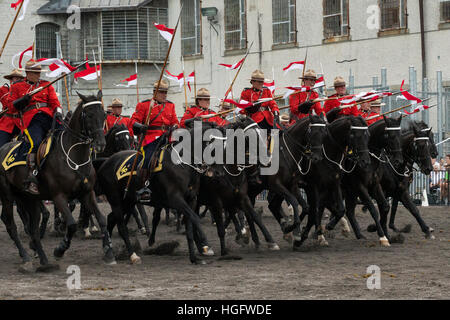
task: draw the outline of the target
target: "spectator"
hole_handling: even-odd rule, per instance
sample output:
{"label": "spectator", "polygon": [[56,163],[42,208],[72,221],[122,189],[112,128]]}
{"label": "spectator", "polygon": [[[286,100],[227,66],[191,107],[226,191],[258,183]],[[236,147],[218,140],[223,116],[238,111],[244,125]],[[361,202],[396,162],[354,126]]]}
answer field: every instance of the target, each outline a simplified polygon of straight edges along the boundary
{"label": "spectator", "polygon": [[438,163],[437,159],[433,158],[435,159],[432,158],[431,160],[432,162],[433,170],[439,170],[437,171],[441,170],[441,168],[439,162]]}
{"label": "spectator", "polygon": [[450,193],[449,185],[450,183],[450,154],[447,154],[445,158],[445,166],[441,169],[445,170],[444,175],[444,176],[441,180],[440,186],[441,192],[441,201],[445,201],[446,198],[447,202],[449,201]]}

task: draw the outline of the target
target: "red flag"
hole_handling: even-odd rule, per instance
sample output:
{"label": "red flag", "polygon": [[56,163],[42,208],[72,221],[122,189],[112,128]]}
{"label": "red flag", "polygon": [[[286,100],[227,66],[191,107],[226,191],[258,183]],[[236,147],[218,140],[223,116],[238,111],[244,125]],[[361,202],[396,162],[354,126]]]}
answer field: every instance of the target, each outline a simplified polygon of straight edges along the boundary
{"label": "red flag", "polygon": [[403,90],[403,88],[405,80],[403,80],[400,89],[402,96],[400,96],[397,98],[404,99],[410,101],[412,101],[413,104],[421,103],[422,101],[422,100],[414,96],[407,91]]}
{"label": "red flag", "polygon": [[303,70],[305,62],[303,61],[294,61],[296,62],[292,62],[282,70],[286,72],[283,74],[285,74],[290,71],[298,69],[299,70]]}
{"label": "red flag", "polygon": [[78,72],[74,74],[74,79],[76,82],[78,78],[80,78],[88,81],[91,80],[95,80],[99,76],[100,66],[101,65],[97,65],[97,67],[93,66],[89,66],[87,62],[86,64],[86,69],[82,71]]}
{"label": "red flag", "polygon": [[232,65],[226,64],[218,64],[222,66],[223,66],[227,69],[230,70],[234,70],[240,67],[240,65],[244,62],[245,58],[242,59],[238,62]]}
{"label": "red flag", "polygon": [[173,37],[174,31],[176,29],[173,29],[169,28],[162,24],[160,24],[154,23],[154,25],[159,31],[162,37],[170,43]]}

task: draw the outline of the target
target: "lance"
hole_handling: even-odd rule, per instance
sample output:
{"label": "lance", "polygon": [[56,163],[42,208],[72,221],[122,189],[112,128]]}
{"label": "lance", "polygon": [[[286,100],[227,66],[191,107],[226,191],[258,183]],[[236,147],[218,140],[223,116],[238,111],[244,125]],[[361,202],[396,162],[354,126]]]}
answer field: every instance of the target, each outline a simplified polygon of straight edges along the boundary
{"label": "lance", "polygon": [[[155,88],[153,98],[151,101],[144,125],[148,125],[149,120],[154,104],[155,99],[160,87],[161,80],[163,76],[167,63],[168,59],[176,33],[179,23],[181,16],[183,5],[181,7],[179,15],[174,31],[172,38],[170,42],[163,66],[161,70],[159,78],[156,89]],[[134,172],[136,168],[138,155],[142,146],[145,137],[145,133],[140,133],[139,143],[136,152],[134,160],[131,168],[130,175],[128,179],[127,184],[124,191],[124,195],[123,199],[125,199],[128,192],[129,186]]]}
{"label": "lance", "polygon": [[450,138],[448,138],[436,144],[436,146],[437,146],[444,143],[448,141],[450,141]]}
{"label": "lance", "polygon": [[183,79],[184,89],[185,101],[185,105],[187,109],[188,107],[188,103],[186,87],[186,81],[185,72],[184,59],[182,56],[182,63]]}
{"label": "lance", "polygon": [[0,58],[2,55],[4,50],[11,33],[13,28],[14,28],[16,21],[22,8],[24,2],[23,0],[20,4],[15,16],[15,17],[11,25],[6,37],[0,50]]}
{"label": "lance", "polygon": [[[67,104],[68,108],[68,112],[72,111],[71,110],[69,96],[68,88],[67,77],[65,77],[64,80],[65,89]],[[63,59],[62,52],[61,41],[58,41],[59,45],[59,50],[61,55],[61,59]],[[34,41],[33,43],[33,50],[34,48]]]}
{"label": "lance", "polygon": [[[410,114],[404,114],[403,112],[402,117],[403,118],[413,114],[417,113],[419,112],[414,112]],[[437,104],[429,106],[429,108],[428,109],[424,109],[427,110],[433,107],[437,106]]]}
{"label": "lance", "polygon": [[223,108],[224,102],[225,98],[226,99],[229,93],[230,91],[231,93],[234,84],[245,62],[248,55],[253,44],[253,40],[247,51],[243,61],[235,75],[235,76],[228,89],[225,94],[224,100],[223,99],[221,107]]}
{"label": "lance", "polygon": [[[195,63],[195,59],[194,62],[194,96],[196,101],[197,97],[197,93],[196,78],[196,72]],[[183,72],[184,74],[184,71]]]}
{"label": "lance", "polygon": [[322,63],[320,63],[321,65],[322,76],[324,80],[324,92],[326,97],[328,97],[327,88],[325,80],[324,72]]}
{"label": "lance", "polygon": [[[404,109],[412,106],[413,105],[412,103],[405,106],[400,107],[390,111],[388,111],[378,116],[376,116],[368,117],[367,120],[370,120],[380,116],[383,116],[400,111]],[[431,99],[432,98],[427,98],[423,100],[422,99],[422,103]]]}
{"label": "lance", "polygon": [[136,60],[135,65],[136,78],[136,82],[137,98],[137,103],[139,103],[139,92],[138,77],[139,79],[138,75],[137,62]]}

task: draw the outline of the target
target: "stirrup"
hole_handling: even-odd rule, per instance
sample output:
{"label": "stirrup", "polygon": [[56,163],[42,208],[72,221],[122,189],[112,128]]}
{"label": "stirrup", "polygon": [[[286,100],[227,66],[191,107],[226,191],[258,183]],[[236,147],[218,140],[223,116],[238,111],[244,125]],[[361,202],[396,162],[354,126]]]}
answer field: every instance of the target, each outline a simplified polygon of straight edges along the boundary
{"label": "stirrup", "polygon": [[151,193],[152,193],[150,189],[146,187],[145,187],[141,189],[139,189],[136,193],[137,201],[143,203],[149,203],[151,199]]}

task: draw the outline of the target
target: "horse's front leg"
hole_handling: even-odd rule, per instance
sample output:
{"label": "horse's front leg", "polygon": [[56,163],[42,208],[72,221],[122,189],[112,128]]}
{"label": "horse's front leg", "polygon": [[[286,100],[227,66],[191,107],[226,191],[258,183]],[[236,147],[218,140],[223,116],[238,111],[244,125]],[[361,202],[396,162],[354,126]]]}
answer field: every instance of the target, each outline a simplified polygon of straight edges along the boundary
{"label": "horse's front leg", "polygon": [[103,261],[107,264],[116,264],[116,263],[112,246],[112,242],[109,234],[107,228],[107,222],[106,218],[100,211],[97,204],[94,191],[90,191],[84,195],[79,199],[82,204],[85,205],[88,211],[94,213],[94,214],[99,225],[102,236],[102,245],[104,253]]}
{"label": "horse's front leg", "polygon": [[54,203],[57,208],[64,216],[65,221],[67,226],[66,233],[63,239],[57,247],[55,248],[53,253],[56,258],[62,258],[64,254],[70,247],[73,236],[76,231],[76,222],[68,206],[68,201],[64,194],[57,194],[53,199]]}

